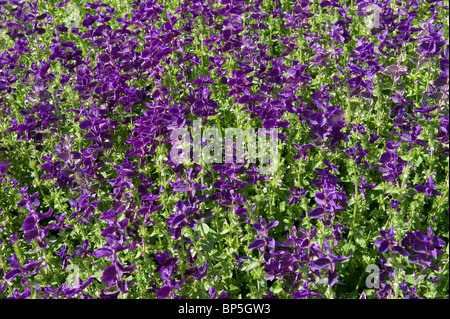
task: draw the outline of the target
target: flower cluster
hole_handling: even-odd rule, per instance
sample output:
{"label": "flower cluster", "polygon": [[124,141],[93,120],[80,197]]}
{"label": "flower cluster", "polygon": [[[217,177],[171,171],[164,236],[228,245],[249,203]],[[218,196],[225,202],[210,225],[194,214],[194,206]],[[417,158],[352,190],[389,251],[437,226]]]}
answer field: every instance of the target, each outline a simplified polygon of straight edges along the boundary
{"label": "flower cluster", "polygon": [[[22,299],[31,298],[213,298],[444,298],[448,266],[448,156],[449,152],[448,79],[449,48],[446,1],[304,0],[281,1],[207,0],[110,2],[106,1],[9,1],[0,2],[0,298]],[[362,269],[369,264],[381,265],[378,289],[364,289]],[[215,139],[230,127],[260,133],[257,142],[248,135],[242,141]],[[270,136],[278,141],[270,161],[265,161],[263,138]],[[178,131],[188,132],[185,137],[175,136]],[[417,274],[427,279],[414,281]],[[264,165],[276,168],[268,173]],[[200,122],[202,132],[194,132]]]}

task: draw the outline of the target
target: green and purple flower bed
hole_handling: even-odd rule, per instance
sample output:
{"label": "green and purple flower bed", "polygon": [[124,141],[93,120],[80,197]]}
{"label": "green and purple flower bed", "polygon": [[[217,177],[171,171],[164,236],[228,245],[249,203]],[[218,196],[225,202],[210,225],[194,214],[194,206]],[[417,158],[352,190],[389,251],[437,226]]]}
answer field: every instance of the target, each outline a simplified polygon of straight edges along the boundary
{"label": "green and purple flower bed", "polygon": [[[287,0],[83,1],[8,1],[0,1],[0,299],[210,299],[220,298],[243,299],[359,299],[447,299],[449,286],[449,49],[449,1]],[[250,133],[238,143],[226,136],[230,130]],[[262,141],[269,135],[275,143],[270,151]]]}

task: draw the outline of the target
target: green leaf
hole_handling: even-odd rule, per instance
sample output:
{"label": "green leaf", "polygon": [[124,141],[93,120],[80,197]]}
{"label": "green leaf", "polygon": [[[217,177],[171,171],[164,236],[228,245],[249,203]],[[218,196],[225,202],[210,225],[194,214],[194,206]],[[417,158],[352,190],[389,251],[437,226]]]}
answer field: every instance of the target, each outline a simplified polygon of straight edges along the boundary
{"label": "green leaf", "polygon": [[232,284],[231,284],[229,289],[228,292],[232,295],[233,295],[237,294],[240,290],[240,288]]}
{"label": "green leaf", "polygon": [[418,166],[423,162],[423,159],[420,155],[416,160],[415,165]]}
{"label": "green leaf", "polygon": [[247,272],[259,266],[260,264],[260,262],[259,261],[255,259],[250,257],[244,264],[243,266],[243,270],[247,271]]}
{"label": "green leaf", "polygon": [[286,208],[286,202],[284,201],[280,203],[279,208],[280,212],[284,212]]}
{"label": "green leaf", "polygon": [[346,242],[342,248],[344,252],[344,254],[348,255],[353,253],[356,249],[356,246],[351,242]]}
{"label": "green leaf", "polygon": [[367,244],[365,239],[360,237],[356,237],[355,240],[357,244],[363,248],[367,248]]}
{"label": "green leaf", "polygon": [[208,252],[210,252],[214,250],[215,244],[218,240],[218,236],[217,233],[211,231],[207,237],[200,240],[200,245],[202,249]]}
{"label": "green leaf", "polygon": [[205,223],[200,223],[197,225],[197,229],[201,236],[205,236],[209,233],[210,229],[210,227]]}

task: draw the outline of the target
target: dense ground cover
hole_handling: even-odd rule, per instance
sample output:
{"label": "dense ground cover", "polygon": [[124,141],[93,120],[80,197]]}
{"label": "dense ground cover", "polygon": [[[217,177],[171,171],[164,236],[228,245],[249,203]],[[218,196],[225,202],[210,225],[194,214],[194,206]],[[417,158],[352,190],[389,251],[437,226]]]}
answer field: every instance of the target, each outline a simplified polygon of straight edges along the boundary
{"label": "dense ground cover", "polygon": [[[0,3],[0,298],[397,298],[448,298],[449,220],[448,1],[286,0],[156,1],[7,1]],[[209,161],[207,157],[180,163],[173,159],[173,145],[185,145],[173,130],[184,128],[191,132],[196,120],[205,128],[217,128],[224,137],[226,128],[278,130],[278,165],[272,174],[265,173],[244,154],[244,162]],[[204,134],[201,143],[206,151],[214,141]]]}

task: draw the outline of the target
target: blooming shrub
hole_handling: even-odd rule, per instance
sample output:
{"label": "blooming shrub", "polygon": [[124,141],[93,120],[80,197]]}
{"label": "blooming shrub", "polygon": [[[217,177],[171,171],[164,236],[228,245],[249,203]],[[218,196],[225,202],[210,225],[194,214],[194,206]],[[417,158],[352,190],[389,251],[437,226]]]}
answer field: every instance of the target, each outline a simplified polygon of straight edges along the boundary
{"label": "blooming shrub", "polygon": [[[0,298],[22,299],[101,298],[283,298],[448,298],[449,212],[448,1],[303,0],[281,1],[254,0],[116,1],[29,1],[9,0],[0,2]],[[250,149],[257,143],[247,139],[248,149],[225,162],[222,154],[240,146],[216,138],[228,128],[276,130],[278,157],[265,164],[277,167],[270,173],[262,171],[262,158],[252,162]],[[176,133],[181,129],[204,151],[197,161],[191,157],[192,144],[185,145]],[[198,120],[204,135],[196,139],[192,130]],[[218,157],[203,156],[215,146]],[[179,155],[187,160],[181,162],[173,158]]]}

